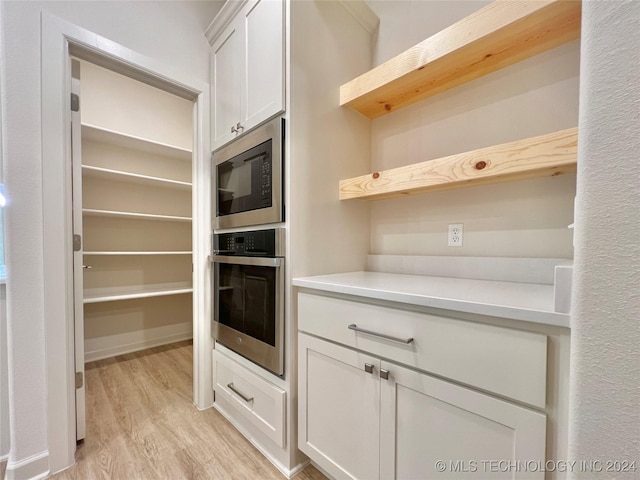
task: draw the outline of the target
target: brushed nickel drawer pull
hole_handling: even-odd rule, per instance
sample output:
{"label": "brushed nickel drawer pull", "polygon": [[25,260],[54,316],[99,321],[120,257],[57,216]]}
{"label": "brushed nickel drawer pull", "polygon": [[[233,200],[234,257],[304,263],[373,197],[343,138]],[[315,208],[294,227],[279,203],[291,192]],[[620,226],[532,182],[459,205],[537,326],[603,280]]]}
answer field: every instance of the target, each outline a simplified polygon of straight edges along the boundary
{"label": "brushed nickel drawer pull", "polygon": [[234,387],[233,383],[229,383],[227,386],[229,389],[240,397],[246,402],[248,403],[254,400],[254,399],[252,396],[251,398],[247,397],[236,389]]}
{"label": "brushed nickel drawer pull", "polygon": [[411,344],[414,340],[413,338],[403,339],[380,333],[358,327],[356,324],[351,324],[347,326],[351,330],[362,333],[382,338],[396,342],[404,344]]}

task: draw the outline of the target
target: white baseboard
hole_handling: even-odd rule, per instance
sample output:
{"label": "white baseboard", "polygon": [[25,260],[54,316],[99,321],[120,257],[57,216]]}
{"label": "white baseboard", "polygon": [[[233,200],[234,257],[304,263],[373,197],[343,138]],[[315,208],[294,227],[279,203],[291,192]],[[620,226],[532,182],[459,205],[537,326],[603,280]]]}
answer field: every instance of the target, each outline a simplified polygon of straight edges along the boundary
{"label": "white baseboard", "polygon": [[147,329],[121,334],[85,339],[85,362],[88,362],[133,352],[165,344],[186,340],[192,338],[192,322],[184,322],[182,323]]}
{"label": "white baseboard", "polygon": [[0,456],[0,463],[2,463],[8,461],[9,455],[9,453],[7,453],[5,454]]}
{"label": "white baseboard", "polygon": [[7,465],[4,480],[25,480],[23,479],[36,480],[43,479],[49,476],[49,451],[44,451],[26,458],[17,462],[8,462]]}

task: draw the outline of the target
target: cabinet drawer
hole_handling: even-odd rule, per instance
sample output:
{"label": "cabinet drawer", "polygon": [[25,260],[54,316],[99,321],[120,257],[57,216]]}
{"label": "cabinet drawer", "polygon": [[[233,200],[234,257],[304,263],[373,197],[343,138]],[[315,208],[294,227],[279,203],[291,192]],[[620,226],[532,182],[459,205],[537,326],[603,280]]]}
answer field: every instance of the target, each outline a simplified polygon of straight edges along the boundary
{"label": "cabinet drawer", "polygon": [[[542,408],[546,406],[546,381],[547,339],[545,335],[449,318],[430,314],[402,310],[307,293],[298,293],[298,317],[299,330],[315,335],[422,370],[508,397]],[[360,328],[401,339],[414,339],[408,344],[348,329],[353,324]]]}
{"label": "cabinet drawer", "polygon": [[284,447],[285,413],[285,392],[273,384],[251,372],[241,365],[214,349],[214,389],[217,396],[221,396],[241,414],[280,447]]}

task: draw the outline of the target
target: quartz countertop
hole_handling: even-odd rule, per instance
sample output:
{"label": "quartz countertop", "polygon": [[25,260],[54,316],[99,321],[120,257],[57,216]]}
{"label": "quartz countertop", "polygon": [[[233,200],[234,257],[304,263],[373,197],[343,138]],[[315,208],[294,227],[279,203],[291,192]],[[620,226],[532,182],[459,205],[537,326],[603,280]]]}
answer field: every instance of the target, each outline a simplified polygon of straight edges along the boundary
{"label": "quartz countertop", "polygon": [[407,304],[510,319],[570,328],[570,315],[554,312],[554,285],[509,282],[389,273],[359,271],[355,272],[318,276],[294,278],[293,285],[300,287]]}

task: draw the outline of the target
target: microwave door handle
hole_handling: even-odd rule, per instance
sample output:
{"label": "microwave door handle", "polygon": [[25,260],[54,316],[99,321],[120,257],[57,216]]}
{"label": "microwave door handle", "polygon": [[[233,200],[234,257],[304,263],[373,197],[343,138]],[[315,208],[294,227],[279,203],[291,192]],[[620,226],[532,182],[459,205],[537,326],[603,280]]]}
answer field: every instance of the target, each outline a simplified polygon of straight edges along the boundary
{"label": "microwave door handle", "polygon": [[219,263],[240,265],[272,267],[281,267],[283,259],[279,257],[272,258],[270,257],[238,257],[234,256],[210,255],[210,261],[214,263]]}

